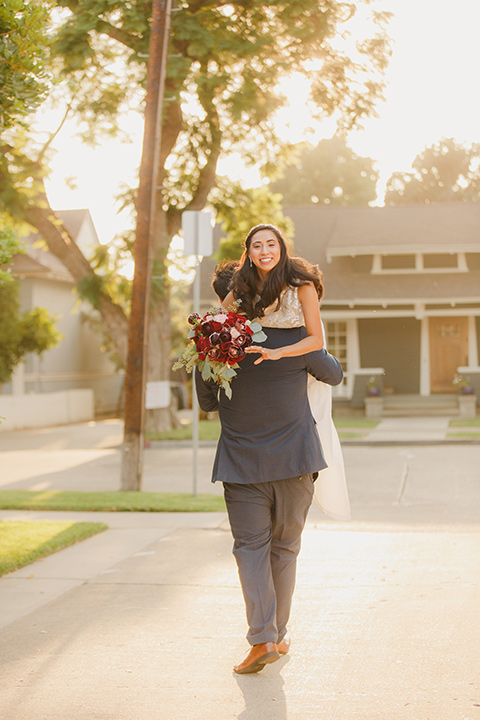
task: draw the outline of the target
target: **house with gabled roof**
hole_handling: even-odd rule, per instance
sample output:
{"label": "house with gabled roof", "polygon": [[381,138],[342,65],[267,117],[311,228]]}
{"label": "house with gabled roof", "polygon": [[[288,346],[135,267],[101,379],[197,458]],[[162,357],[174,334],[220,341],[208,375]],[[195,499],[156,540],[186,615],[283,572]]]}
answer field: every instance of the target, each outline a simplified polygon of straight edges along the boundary
{"label": "house with gabled roof", "polygon": [[[69,393],[80,390],[89,390],[93,398],[90,415],[117,412],[122,402],[123,377],[102,350],[102,339],[99,333],[93,330],[91,321],[95,311],[86,303],[79,301],[73,278],[60,260],[48,250],[39,235],[33,233],[19,241],[25,252],[15,256],[11,270],[20,283],[20,303],[22,312],[38,307],[44,307],[57,318],[56,327],[64,337],[57,346],[46,351],[40,356],[30,353],[16,370],[12,382],[4,385],[2,389],[2,396],[6,403],[8,396],[24,397],[35,394]],[[62,220],[84,254],[88,257],[99,241],[90,212],[84,209],[59,211],[55,214]],[[70,407],[70,419],[79,417]],[[3,413],[7,419],[2,429],[9,429],[7,413]],[[75,403],[80,401],[80,396],[77,392]],[[44,416],[48,414],[43,400]]]}
{"label": "house with gabled roof", "polygon": [[[480,203],[452,203],[387,207],[364,207],[286,206],[283,212],[293,220],[295,253],[319,265],[324,274],[325,294],[321,304],[321,313],[326,329],[328,349],[342,361],[345,374],[344,384],[334,390],[337,400],[360,406],[364,404],[365,388],[370,377],[376,377],[385,397],[391,404],[407,397],[453,400],[457,390],[452,381],[458,371],[469,377],[480,398]],[[211,277],[213,265],[209,260],[203,275]],[[202,284],[207,293],[208,280],[203,277]]]}

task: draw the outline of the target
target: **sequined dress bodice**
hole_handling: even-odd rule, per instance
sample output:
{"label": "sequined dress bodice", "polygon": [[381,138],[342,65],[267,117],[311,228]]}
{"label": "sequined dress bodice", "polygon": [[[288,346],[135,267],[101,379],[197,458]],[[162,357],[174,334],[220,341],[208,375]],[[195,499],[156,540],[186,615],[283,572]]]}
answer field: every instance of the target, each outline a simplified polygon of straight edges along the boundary
{"label": "sequined dress bodice", "polygon": [[303,326],[305,324],[301,302],[298,297],[298,287],[287,286],[282,292],[280,296],[280,305],[277,309],[277,302],[265,309],[265,314],[260,320],[262,327],[281,328],[290,328]]}

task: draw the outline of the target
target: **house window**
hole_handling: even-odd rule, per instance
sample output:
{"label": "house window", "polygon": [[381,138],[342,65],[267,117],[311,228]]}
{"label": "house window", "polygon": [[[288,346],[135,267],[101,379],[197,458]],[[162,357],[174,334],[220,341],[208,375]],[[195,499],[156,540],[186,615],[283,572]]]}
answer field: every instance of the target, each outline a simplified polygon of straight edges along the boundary
{"label": "house window", "polygon": [[468,272],[468,268],[465,253],[461,252],[455,253],[419,253],[391,254],[387,255],[377,254],[373,255],[372,274],[395,274],[418,273],[445,273]]}
{"label": "house window", "polygon": [[346,375],[348,370],[347,351],[347,323],[343,321],[328,321],[325,323],[326,327],[326,345],[328,352],[335,356],[340,362]]}
{"label": "house window", "polygon": [[404,254],[406,255],[390,255],[382,257],[382,270],[397,270],[399,269],[404,270],[410,269],[415,271],[416,263],[416,259],[414,254],[410,255]]}
{"label": "house window", "polygon": [[448,337],[459,338],[461,335],[461,330],[458,324],[454,324],[449,323],[447,324],[442,324],[438,325],[437,330],[438,335],[443,338]]}
{"label": "house window", "polygon": [[452,254],[441,254],[423,255],[423,265],[425,269],[430,269],[445,268],[456,269],[458,266],[458,256],[457,252]]}

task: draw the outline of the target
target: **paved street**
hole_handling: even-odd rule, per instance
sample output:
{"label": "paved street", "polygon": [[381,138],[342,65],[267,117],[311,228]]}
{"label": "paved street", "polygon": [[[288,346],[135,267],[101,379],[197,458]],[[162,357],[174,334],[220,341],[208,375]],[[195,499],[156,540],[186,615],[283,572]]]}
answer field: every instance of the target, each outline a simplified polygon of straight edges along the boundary
{"label": "paved street", "polygon": [[[438,444],[432,433],[441,431],[424,424],[425,441],[401,445],[385,429],[382,443],[343,444],[353,516],[351,524],[326,520],[316,508],[311,511],[301,554],[291,627],[292,653],[255,676],[235,676],[231,669],[246,651],[244,609],[231,548],[232,542],[224,514],[66,513],[14,513],[0,510],[0,518],[71,517],[106,521],[110,530],[0,579],[0,720],[128,720],[204,720],[354,720],[473,720],[480,717],[480,627],[478,620],[480,553],[480,444]],[[109,423],[0,435],[1,486],[43,489],[118,489],[120,425]],[[145,490],[191,490],[191,448],[171,446],[146,450]],[[199,492],[220,491],[208,483],[214,447],[200,448]],[[408,418],[402,430],[408,434]]]}

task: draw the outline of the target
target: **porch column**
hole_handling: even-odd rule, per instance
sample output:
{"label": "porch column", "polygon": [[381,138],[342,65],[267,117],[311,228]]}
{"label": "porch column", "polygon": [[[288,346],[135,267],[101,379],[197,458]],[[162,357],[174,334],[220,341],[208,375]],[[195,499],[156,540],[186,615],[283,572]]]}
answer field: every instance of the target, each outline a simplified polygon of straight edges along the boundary
{"label": "porch column", "polygon": [[429,335],[429,317],[423,317],[420,319],[421,327],[420,354],[420,396],[430,396],[430,358]]}
{"label": "porch column", "polygon": [[474,367],[478,366],[478,349],[477,340],[476,321],[476,317],[472,315],[468,317],[468,364],[470,367]]}

